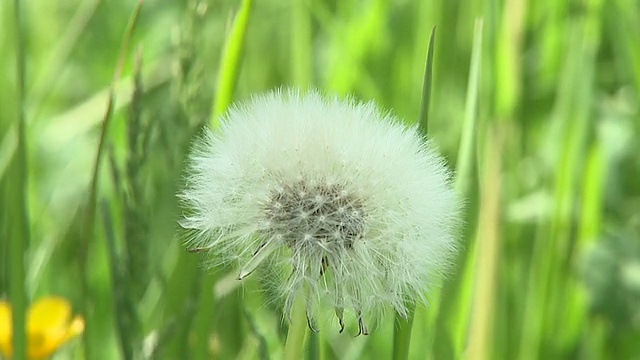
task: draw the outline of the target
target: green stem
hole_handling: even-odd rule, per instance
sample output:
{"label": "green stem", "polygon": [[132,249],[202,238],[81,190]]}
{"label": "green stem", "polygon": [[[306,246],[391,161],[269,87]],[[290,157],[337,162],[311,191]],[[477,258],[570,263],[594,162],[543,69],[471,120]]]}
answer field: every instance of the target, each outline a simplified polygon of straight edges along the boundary
{"label": "green stem", "polygon": [[243,0],[239,10],[236,16],[230,33],[224,47],[218,75],[217,91],[214,102],[210,121],[213,128],[218,128],[218,118],[227,108],[231,102],[236,86],[239,72],[238,69],[241,61],[245,38],[251,7],[252,0]]}
{"label": "green stem", "polygon": [[423,81],[422,95],[418,120],[419,128],[422,134],[426,136],[428,129],[429,108],[430,104],[431,96],[432,72],[434,51],[435,33],[436,29],[434,25],[430,35]]}
{"label": "green stem", "polygon": [[483,19],[476,19],[474,30],[474,38],[467,89],[463,124],[456,166],[456,177],[454,187],[460,196],[467,196],[473,179],[473,158],[475,154],[474,148],[475,140],[475,131],[477,122],[478,108],[478,96],[480,81],[480,77],[482,49],[482,39]]}
{"label": "green stem", "polygon": [[86,359],[93,359],[97,351],[92,344],[97,342],[99,335],[97,330],[99,326],[94,320],[94,316],[90,311],[94,306],[92,297],[89,291],[88,268],[87,259],[90,239],[94,238],[95,218],[100,172],[110,123],[114,109],[116,92],[129,50],[129,47],[141,8],[143,0],[139,0],[134,10],[122,39],[116,64],[113,78],[101,127],[99,141],[93,166],[91,180],[89,187],[88,201],[82,238],[79,251],[79,268],[81,292],[83,297],[82,310],[86,323],[83,337],[84,345],[84,354]]}
{"label": "green stem", "polygon": [[414,315],[415,311],[415,307],[412,307],[408,310],[406,318],[397,313],[396,312],[394,323],[394,332],[393,353],[392,360],[403,360],[408,359]]}
{"label": "green stem", "polygon": [[284,353],[284,360],[301,360],[304,347],[304,343],[306,336],[307,329],[306,310],[303,293],[299,292],[294,302],[291,312],[291,317],[292,316],[285,344]]}
{"label": "green stem", "polygon": [[17,156],[13,162],[13,171],[16,176],[8,178],[13,180],[7,181],[7,195],[8,200],[6,204],[10,207],[7,211],[10,217],[9,225],[10,253],[9,261],[10,279],[10,299],[12,307],[13,347],[13,359],[26,359],[27,350],[25,320],[27,301],[25,286],[25,253],[29,240],[30,233],[29,228],[27,202],[27,172],[25,108],[25,68],[24,27],[22,21],[20,0],[14,0],[16,49],[17,105],[18,136],[17,147]]}
{"label": "green stem", "polygon": [[[419,129],[422,135],[426,136],[428,132],[428,126],[429,108],[431,97],[432,74],[434,50],[435,30],[434,26],[430,35],[423,81],[421,101],[418,121]],[[408,358],[411,335],[415,310],[415,305],[409,307],[405,318],[396,312],[394,324],[394,335],[393,358],[395,360]]]}
{"label": "green stem", "polygon": [[308,360],[319,360],[320,358],[320,346],[321,346],[319,337],[319,333],[311,333],[309,337],[308,349],[307,350]]}

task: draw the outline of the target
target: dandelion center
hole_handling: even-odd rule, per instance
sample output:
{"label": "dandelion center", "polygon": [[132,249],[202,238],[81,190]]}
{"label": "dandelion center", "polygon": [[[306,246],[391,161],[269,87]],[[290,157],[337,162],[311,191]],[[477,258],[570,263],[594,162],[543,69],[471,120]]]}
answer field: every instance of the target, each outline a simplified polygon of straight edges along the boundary
{"label": "dandelion center", "polygon": [[311,184],[307,181],[301,180],[290,184],[284,184],[272,193],[265,205],[265,222],[271,225],[266,229],[267,235],[282,234],[285,242],[290,247],[297,247],[303,244],[330,246],[334,248],[341,248],[350,249],[355,241],[365,233],[365,214],[361,202],[355,194],[336,184]]}

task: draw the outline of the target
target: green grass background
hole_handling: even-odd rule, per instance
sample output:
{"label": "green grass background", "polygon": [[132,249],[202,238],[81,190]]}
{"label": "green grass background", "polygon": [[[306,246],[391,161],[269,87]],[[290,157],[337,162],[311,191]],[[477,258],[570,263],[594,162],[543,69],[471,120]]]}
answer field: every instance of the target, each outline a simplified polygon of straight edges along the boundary
{"label": "green grass background", "polygon": [[[176,220],[181,218],[175,195],[182,183],[184,162],[192,137],[232,100],[282,86],[317,87],[326,92],[373,100],[411,123],[417,122],[429,32],[437,26],[429,130],[457,174],[456,187],[467,199],[462,245],[455,273],[429,295],[430,305],[417,308],[409,354],[411,359],[640,359],[640,3],[636,0],[456,0],[318,0],[188,1],[16,0],[0,2],[0,298],[11,299],[17,312],[29,301],[48,295],[64,295],[86,319],[85,335],[57,352],[56,359],[280,359],[287,328],[277,306],[268,305],[257,281],[236,282],[234,269],[206,269],[203,256],[185,252]],[[392,357],[393,318],[386,319],[368,336],[353,338],[356,328],[352,314],[342,335],[335,320],[307,340],[308,359],[368,359]]]}

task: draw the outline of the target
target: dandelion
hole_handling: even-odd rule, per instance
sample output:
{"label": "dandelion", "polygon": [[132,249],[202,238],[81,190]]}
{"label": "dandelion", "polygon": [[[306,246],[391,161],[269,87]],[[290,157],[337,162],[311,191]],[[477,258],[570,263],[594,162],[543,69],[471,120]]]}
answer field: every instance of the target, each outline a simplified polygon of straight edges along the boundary
{"label": "dandelion", "polygon": [[[27,339],[27,357],[32,360],[44,359],[50,356],[63,344],[84,331],[84,320],[78,316],[71,319],[71,307],[65,299],[57,297],[45,297],[37,301],[29,308],[26,325]],[[4,301],[0,301],[0,352],[9,359],[12,355],[12,318],[11,305]]]}
{"label": "dandelion", "polygon": [[239,281],[260,268],[284,300],[284,313],[289,315],[295,297],[301,292],[305,298],[308,326],[314,331],[314,315],[323,304],[334,308],[342,331],[344,310],[350,310],[357,318],[359,333],[368,334],[365,318],[376,321],[388,308],[406,317],[408,307],[425,301],[425,293],[447,269],[449,259],[455,249],[455,235],[460,205],[451,186],[451,176],[431,142],[425,140],[415,127],[408,127],[392,115],[380,112],[374,104],[324,97],[315,91],[305,94],[293,90],[257,96],[243,104],[233,107],[222,117],[220,133],[206,131],[197,143],[191,156],[186,178],[187,184],[180,196],[189,210],[180,224],[190,231],[189,247],[212,252],[214,261],[239,264]]}

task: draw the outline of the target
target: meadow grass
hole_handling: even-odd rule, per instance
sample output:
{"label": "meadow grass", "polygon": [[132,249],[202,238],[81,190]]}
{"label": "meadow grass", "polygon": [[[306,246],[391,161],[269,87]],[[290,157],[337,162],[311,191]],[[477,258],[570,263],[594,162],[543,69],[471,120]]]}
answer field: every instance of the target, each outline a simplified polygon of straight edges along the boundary
{"label": "meadow grass", "polygon": [[[428,293],[429,305],[415,308],[409,348],[401,350],[411,359],[632,359],[640,357],[640,66],[640,4],[634,0],[534,1],[517,0],[445,1],[389,0],[271,0],[162,2],[17,0],[0,2],[0,156],[0,298],[12,303],[16,315],[24,314],[28,303],[50,294],[68,298],[87,323],[82,339],[68,344],[55,355],[55,359],[282,359],[289,327],[273,297],[257,280],[235,281],[236,268],[207,268],[207,258],[184,250],[185,235],[176,224],[186,209],[181,209],[175,195],[184,184],[184,167],[190,144],[204,126],[212,126],[232,101],[279,87],[298,86],[375,101],[412,124],[421,123],[424,71],[431,29],[436,26],[427,131],[456,171],[455,187],[466,203],[460,250],[454,262],[454,272]],[[392,358],[397,323],[391,314],[366,336],[355,337],[355,314],[345,314],[347,327],[341,335],[337,321],[328,321],[317,335],[305,329],[303,354],[310,359]],[[15,350],[23,352],[26,338],[15,335]],[[20,316],[13,327],[22,334]]]}

